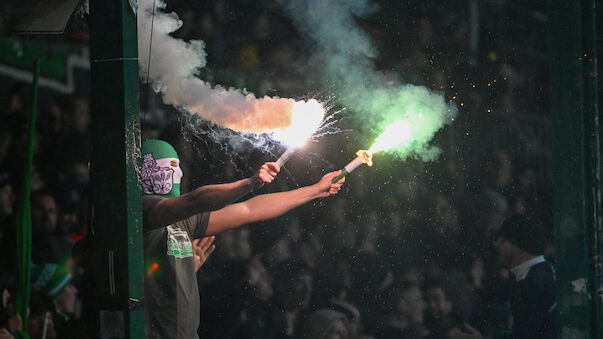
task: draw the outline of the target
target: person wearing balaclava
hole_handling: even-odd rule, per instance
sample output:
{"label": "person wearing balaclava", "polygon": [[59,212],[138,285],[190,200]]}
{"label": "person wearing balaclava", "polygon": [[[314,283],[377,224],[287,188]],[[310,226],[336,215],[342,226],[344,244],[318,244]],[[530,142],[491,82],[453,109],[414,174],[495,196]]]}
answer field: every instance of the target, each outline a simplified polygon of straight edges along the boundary
{"label": "person wearing balaclava", "polygon": [[273,162],[265,163],[253,177],[226,184],[206,185],[184,194],[180,194],[180,184],[183,175],[178,154],[170,144],[161,140],[146,140],[142,146],[143,162],[141,172],[144,243],[145,264],[147,268],[145,276],[145,321],[147,338],[182,339],[198,338],[197,332],[200,318],[200,304],[193,250],[191,240],[213,235],[249,223],[273,218],[314,199],[329,196],[337,193],[344,181],[331,182],[341,171],[328,173],[316,184],[285,192],[258,195],[248,200],[233,204],[231,203],[264,184],[272,181],[280,170],[279,165]]}

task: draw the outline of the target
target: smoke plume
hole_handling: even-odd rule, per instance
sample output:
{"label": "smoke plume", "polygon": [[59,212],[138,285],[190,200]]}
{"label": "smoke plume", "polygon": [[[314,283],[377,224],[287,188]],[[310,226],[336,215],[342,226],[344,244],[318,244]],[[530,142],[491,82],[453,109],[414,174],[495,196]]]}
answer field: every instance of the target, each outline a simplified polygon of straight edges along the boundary
{"label": "smoke plume", "polygon": [[[164,11],[166,4],[161,0],[155,0],[155,11],[153,19],[153,0],[138,0],[138,33],[140,76],[143,81],[149,78],[155,91],[162,94],[163,102],[197,114],[207,120],[240,132],[255,133],[264,133],[291,128],[296,101],[292,99],[269,97],[258,98],[239,89],[227,88],[218,85],[214,87],[198,78],[198,70],[206,66],[206,55],[203,41],[183,41],[169,35],[181,27],[182,22],[175,13],[168,13]],[[325,115],[321,105],[321,112],[310,112]],[[297,101],[297,107],[302,102]],[[315,107],[314,102],[310,106]]]}
{"label": "smoke plume", "polygon": [[352,117],[360,128],[370,128],[374,138],[384,131],[390,124],[402,120],[409,124],[411,136],[409,142],[395,143],[396,147],[384,150],[404,158],[410,155],[416,155],[426,160],[432,160],[440,150],[429,144],[435,133],[446,124],[452,121],[457,112],[456,106],[447,104],[443,94],[433,92],[426,88],[409,84],[393,83],[384,80],[384,76],[375,69],[374,60],[377,54],[369,35],[357,25],[356,18],[363,18],[375,12],[378,8],[368,0],[295,0],[286,3],[285,8],[298,30],[316,44],[316,54],[311,58],[324,64],[324,80],[326,88],[333,88],[341,103],[354,113]]}

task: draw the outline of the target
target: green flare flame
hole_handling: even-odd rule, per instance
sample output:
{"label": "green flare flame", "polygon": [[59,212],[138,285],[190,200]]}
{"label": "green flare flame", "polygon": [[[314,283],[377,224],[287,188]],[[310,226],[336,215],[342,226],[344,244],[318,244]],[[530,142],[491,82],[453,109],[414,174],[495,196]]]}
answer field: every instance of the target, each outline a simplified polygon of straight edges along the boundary
{"label": "green flare flame", "polygon": [[[402,83],[390,74],[387,76],[375,69],[374,60],[377,53],[371,42],[370,36],[357,25],[356,18],[364,18],[376,12],[378,7],[369,0],[301,0],[288,2],[288,13],[300,31],[305,34],[317,44],[316,52],[311,61],[317,60],[313,65],[318,68],[314,74],[324,74],[325,87],[333,90],[343,105],[351,112],[358,130],[370,135],[375,141],[374,147],[402,158],[415,154],[424,160],[432,160],[439,154],[439,149],[429,143],[437,131],[453,120],[457,112],[456,105],[446,103],[443,93],[434,92],[424,87]],[[388,144],[382,145],[383,137],[377,137],[383,132],[387,137]],[[391,135],[399,137],[398,142],[392,141]]]}

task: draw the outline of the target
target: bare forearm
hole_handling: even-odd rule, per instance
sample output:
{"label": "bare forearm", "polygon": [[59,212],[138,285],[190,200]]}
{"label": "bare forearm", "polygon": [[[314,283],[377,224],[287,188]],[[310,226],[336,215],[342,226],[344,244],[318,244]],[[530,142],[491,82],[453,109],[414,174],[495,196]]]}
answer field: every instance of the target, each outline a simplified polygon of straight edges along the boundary
{"label": "bare forearm", "polygon": [[290,191],[259,195],[243,202],[227,206],[225,208],[212,212],[210,216],[208,228],[208,234],[214,234],[249,223],[275,218],[295,208],[316,198],[320,197],[320,190],[314,186],[309,186]]}
{"label": "bare forearm", "polygon": [[291,191],[259,195],[244,202],[241,204],[245,204],[247,209],[251,212],[245,223],[247,223],[274,218],[279,216],[318,197],[320,192],[314,186],[309,186],[296,189]]}
{"label": "bare forearm", "polygon": [[193,208],[197,209],[194,214],[203,212],[216,210],[234,202],[252,191],[252,178],[246,178],[232,183],[208,185],[203,186],[185,195],[188,203],[194,206]]}
{"label": "bare forearm", "polygon": [[157,204],[150,213],[149,223],[148,228],[162,227],[187,218],[193,215],[201,213],[220,209],[238,199],[251,191],[252,183],[252,179],[243,179],[232,183],[202,186],[193,191],[174,198],[164,199]]}

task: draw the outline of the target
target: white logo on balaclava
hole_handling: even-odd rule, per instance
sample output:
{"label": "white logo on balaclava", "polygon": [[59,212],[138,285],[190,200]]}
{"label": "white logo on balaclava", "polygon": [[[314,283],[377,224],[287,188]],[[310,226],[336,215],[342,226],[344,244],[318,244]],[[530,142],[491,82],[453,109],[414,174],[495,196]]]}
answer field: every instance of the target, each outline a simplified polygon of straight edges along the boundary
{"label": "white logo on balaclava", "polygon": [[[142,180],[142,189],[145,194],[167,194],[171,192],[174,184],[180,184],[183,174],[181,169],[179,166],[179,160],[176,158],[166,158],[155,160],[152,154],[148,153],[143,156],[143,162],[141,174]],[[174,160],[177,164],[177,166],[171,165]]]}

